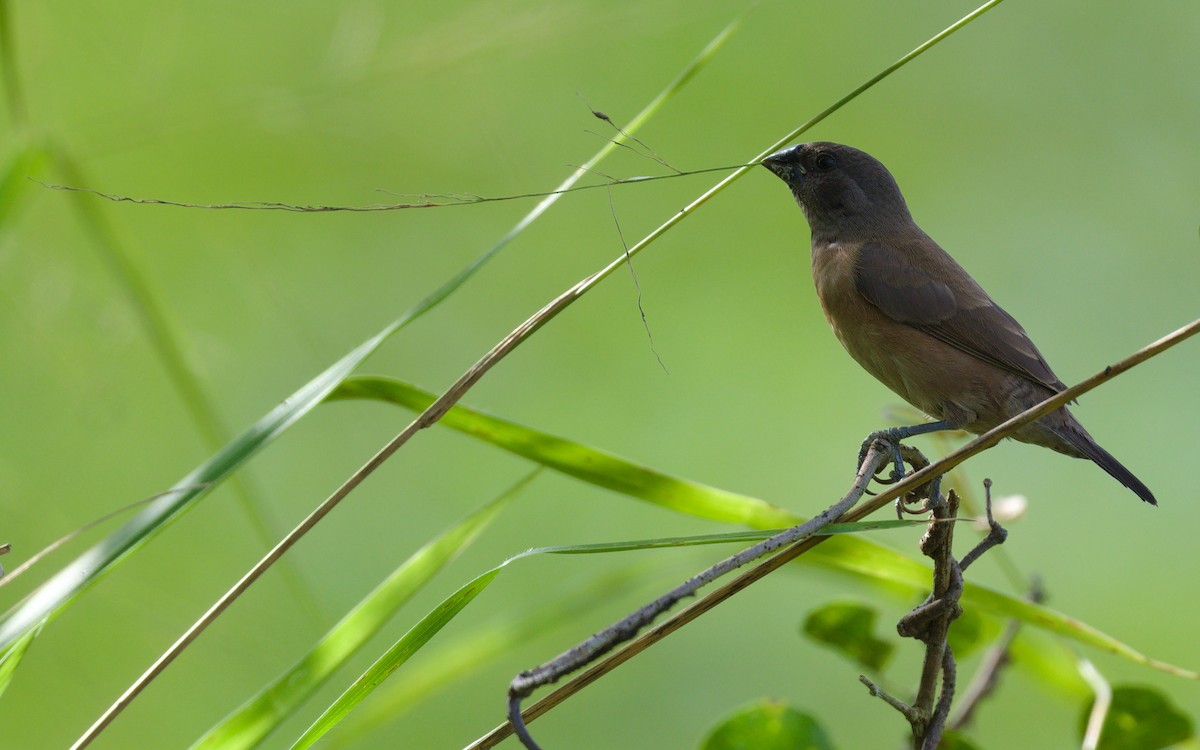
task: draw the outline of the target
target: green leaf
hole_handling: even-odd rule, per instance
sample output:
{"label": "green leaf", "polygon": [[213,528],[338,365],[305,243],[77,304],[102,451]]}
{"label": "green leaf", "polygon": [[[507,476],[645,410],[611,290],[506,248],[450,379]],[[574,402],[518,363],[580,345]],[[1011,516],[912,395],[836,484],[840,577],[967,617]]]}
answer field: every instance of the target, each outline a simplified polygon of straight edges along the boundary
{"label": "green leaf", "polygon": [[1012,642],[1009,651],[1014,664],[1027,671],[1055,691],[1080,701],[1089,700],[1094,691],[1083,678],[1079,668],[1079,655],[1074,647],[1063,640],[1045,631],[1032,628],[1021,628]]}
{"label": "green leaf", "polygon": [[956,658],[962,659],[968,657],[987,645],[999,635],[1000,625],[994,617],[986,616],[977,608],[971,607],[963,610],[959,617],[954,620],[948,633],[948,641]]}
{"label": "green leaf", "polygon": [[36,636],[37,631],[30,631],[25,634],[0,655],[0,695],[1,697],[11,682],[16,668]]}
{"label": "green leaf", "polygon": [[[480,412],[457,404],[443,416],[439,424],[465,433],[583,481],[693,516],[730,523],[740,523],[759,528],[774,528],[793,525],[801,520],[798,516],[758,499],[669,476],[603,451]],[[389,402],[419,413],[437,398],[433,394],[396,379],[380,377],[354,377],[341,384],[329,397],[330,401],[341,399],[365,399]]]}
{"label": "green leaf", "polygon": [[978,750],[978,746],[969,740],[962,734],[953,730],[947,729],[944,732],[937,746],[937,750]]}
{"label": "green leaf", "polygon": [[874,607],[855,601],[840,601],[827,604],[811,611],[803,623],[802,630],[809,638],[841,654],[867,669],[878,672],[886,665],[895,648],[893,643],[875,637],[874,632],[879,613]]}
{"label": "green leaf", "polygon": [[742,708],[716,726],[700,745],[701,750],[833,750],[834,746],[824,731],[812,717],[777,701],[766,699]]}
{"label": "green leaf", "polygon": [[415,552],[386,579],[352,609],[299,661],[193,744],[194,750],[231,750],[254,747],[289,716],[391,618],[394,613],[462,551],[473,542],[507,505],[538,473],[538,468],[508,490]]}
{"label": "green leaf", "polygon": [[[1156,750],[1177,744],[1193,737],[1194,727],[1191,719],[1170,702],[1166,696],[1155,688],[1138,686],[1118,686],[1113,689],[1112,700],[1104,721],[1097,750]],[[1091,706],[1082,712],[1079,725],[1079,737],[1084,735],[1091,713]]]}
{"label": "green leaf", "polygon": [[497,577],[503,567],[497,567],[475,578],[441,603],[398,641],[381,657],[324,712],[292,746],[293,750],[299,750],[309,747],[339,722],[393,672],[401,666],[447,624]]}

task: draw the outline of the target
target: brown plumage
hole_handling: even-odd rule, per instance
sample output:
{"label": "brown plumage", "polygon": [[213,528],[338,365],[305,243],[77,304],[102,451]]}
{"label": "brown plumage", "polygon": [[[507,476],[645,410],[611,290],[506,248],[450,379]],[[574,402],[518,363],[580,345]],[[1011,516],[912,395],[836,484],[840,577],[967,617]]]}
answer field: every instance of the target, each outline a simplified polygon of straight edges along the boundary
{"label": "brown plumage", "polygon": [[[1065,388],[1018,322],[995,303],[971,276],[914,222],[894,178],[881,163],[861,150],[833,143],[808,143],[784,149],[762,163],[787,183],[806,216],[812,232],[812,272],[823,311],[839,340],[861,366],[914,406],[934,418],[974,433],[982,433]],[[1146,502],[1157,504],[1151,491],[1093,439],[1065,407],[1015,432],[1013,438],[1093,461]]]}

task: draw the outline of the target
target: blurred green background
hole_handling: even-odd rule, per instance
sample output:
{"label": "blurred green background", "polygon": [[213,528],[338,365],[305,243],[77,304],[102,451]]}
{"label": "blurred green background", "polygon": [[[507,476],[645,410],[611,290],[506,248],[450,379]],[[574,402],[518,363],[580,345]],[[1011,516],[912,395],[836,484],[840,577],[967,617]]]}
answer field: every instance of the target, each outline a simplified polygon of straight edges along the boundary
{"label": "blurred green background", "polygon": [[[621,123],[643,107],[744,5],[718,2],[568,2],[82,3],[7,2],[8,92],[0,128],[0,158],[7,162],[32,143],[55,156],[31,174],[127,195],[207,203],[247,200],[349,205],[393,200],[374,191],[504,194],[550,189],[603,143],[585,101]],[[105,511],[167,488],[210,453],[149,343],[140,317],[81,221],[76,202],[92,201],[165,310],[186,359],[229,431],[238,431],[474,259],[532,206],[531,201],[375,214],[302,215],[135,206],[30,187],[0,212],[0,541],[15,545],[6,567]],[[919,222],[1022,322],[1064,380],[1073,383],[1196,317],[1200,292],[1200,5],[1009,1],[809,132],[807,139],[845,141],[875,154],[895,173]],[[897,399],[849,360],[825,325],[808,276],[808,227],[783,186],[764,170],[739,182],[635,260],[659,367],[642,328],[631,275],[618,272],[483,379],[464,403],[692,478],[812,514],[845,490],[858,444]],[[1075,414],[1158,494],[1160,509],[1146,507],[1092,464],[1008,443],[968,463],[965,476],[1030,498],[1006,548],[1023,572],[1041,574],[1053,605],[1162,660],[1200,668],[1194,455],[1200,420],[1200,345],[1192,341],[1087,395]],[[96,745],[103,748],[185,746],[279,671],[413,549],[524,474],[528,464],[460,435],[434,429],[419,436],[288,556],[316,606],[304,606],[272,572],[138,699]],[[835,595],[872,593],[828,572],[794,566],[724,605],[535,724],[550,748],[693,747],[714,721],[751,699],[773,695],[820,715],[840,748],[893,746],[905,733],[900,719],[857,684],[857,669],[797,635],[804,612]],[[263,552],[228,487],[221,488],[42,633],[0,704],[3,748],[64,747]],[[638,135],[681,170],[740,163],[975,6],[966,2],[762,3],[714,61]],[[522,561],[438,638],[447,640],[576,590],[609,570],[637,567],[627,593],[581,612],[573,627],[545,633],[348,747],[459,748],[501,721],[506,682],[727,551],[702,549]],[[570,195],[450,301],[388,343],[366,368],[440,390],[541,304],[622,251],[605,190]],[[538,479],[496,525],[268,745],[285,748],[320,708],[422,613],[475,574],[526,547],[715,532],[719,528],[548,474]],[[242,474],[279,537],[410,419],[408,413],[376,404],[322,405]],[[1078,706],[1017,668],[980,714],[976,735],[987,748],[1071,746]],[[707,175],[612,189],[612,204],[626,239],[638,239],[716,180]],[[1194,717],[1200,714],[1200,686],[1086,651],[1110,679],[1158,684]],[[622,152],[600,168],[621,177],[662,171],[652,162]],[[888,674],[902,689],[915,683],[916,646]],[[891,532],[878,537],[909,552],[919,532]],[[986,559],[972,575],[1001,586],[998,566]],[[5,605],[29,590],[32,579],[3,590]],[[890,622],[912,603],[882,600]]]}

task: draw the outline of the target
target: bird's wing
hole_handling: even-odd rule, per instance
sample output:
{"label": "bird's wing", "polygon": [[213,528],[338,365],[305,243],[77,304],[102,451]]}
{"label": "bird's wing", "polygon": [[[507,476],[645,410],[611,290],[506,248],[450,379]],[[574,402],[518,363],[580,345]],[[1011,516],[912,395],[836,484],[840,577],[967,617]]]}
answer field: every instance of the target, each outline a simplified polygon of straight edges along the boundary
{"label": "bird's wing", "polygon": [[[893,320],[915,327],[942,341],[1004,369],[1039,383],[1057,392],[1067,387],[1053,373],[1043,357],[1019,323],[999,306],[972,280],[969,287],[957,289],[938,278],[937,265],[922,261],[921,256],[898,253],[879,244],[869,243],[861,249],[856,270],[856,288],[866,299]],[[950,268],[959,268],[948,255],[943,258],[953,264]],[[971,278],[963,271],[963,278]]]}

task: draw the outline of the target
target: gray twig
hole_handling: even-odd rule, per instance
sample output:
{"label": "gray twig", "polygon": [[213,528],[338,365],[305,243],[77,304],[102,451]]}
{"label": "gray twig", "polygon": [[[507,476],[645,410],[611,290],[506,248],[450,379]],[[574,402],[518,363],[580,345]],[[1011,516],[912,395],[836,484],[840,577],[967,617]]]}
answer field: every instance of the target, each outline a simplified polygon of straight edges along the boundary
{"label": "gray twig", "polygon": [[962,571],[989,550],[1005,541],[1007,533],[993,518],[991,507],[990,480],[984,480],[989,534],[976,545],[960,563],[952,555],[954,524],[959,505],[958,495],[952,489],[943,503],[931,501],[933,517],[920,543],[921,552],[934,560],[933,589],[928,598],[901,619],[896,628],[901,636],[919,639],[926,647],[921,677],[915,700],[911,706],[887,694],[864,677],[859,677],[870,689],[872,695],[880,697],[904,716],[912,728],[912,747],[916,750],[933,750],[938,746],[947,723],[956,689],[957,668],[948,640],[950,625],[962,612],[959,601],[963,588]]}

